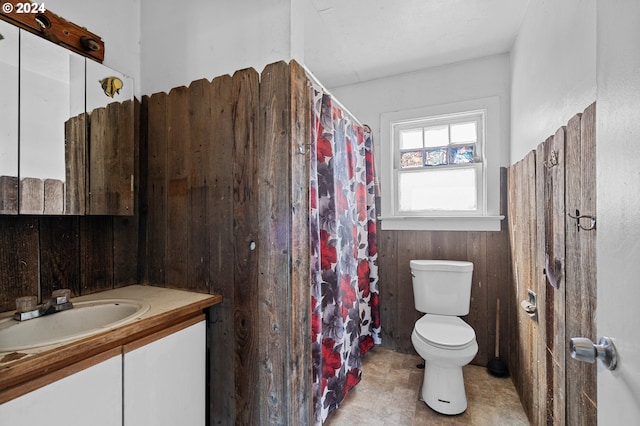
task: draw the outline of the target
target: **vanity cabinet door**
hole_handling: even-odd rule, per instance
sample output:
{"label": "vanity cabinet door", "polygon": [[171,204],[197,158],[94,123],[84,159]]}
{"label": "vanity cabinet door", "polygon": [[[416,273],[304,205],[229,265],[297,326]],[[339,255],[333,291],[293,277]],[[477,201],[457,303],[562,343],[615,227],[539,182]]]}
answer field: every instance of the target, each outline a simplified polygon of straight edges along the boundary
{"label": "vanity cabinet door", "polygon": [[[68,426],[120,426],[122,422],[122,358],[119,354],[111,358],[73,374],[0,405],[0,424],[5,425],[20,426],[25,425]],[[144,422],[138,424],[153,424]]]}
{"label": "vanity cabinet door", "polygon": [[206,328],[204,319],[194,324],[168,335],[162,333],[124,347],[124,426],[151,425],[158,426],[191,425],[196,426],[205,425],[206,401]]}
{"label": "vanity cabinet door", "polygon": [[0,20],[0,92],[2,100],[0,104],[0,214],[18,214],[18,109],[19,53],[19,31],[16,27]]}

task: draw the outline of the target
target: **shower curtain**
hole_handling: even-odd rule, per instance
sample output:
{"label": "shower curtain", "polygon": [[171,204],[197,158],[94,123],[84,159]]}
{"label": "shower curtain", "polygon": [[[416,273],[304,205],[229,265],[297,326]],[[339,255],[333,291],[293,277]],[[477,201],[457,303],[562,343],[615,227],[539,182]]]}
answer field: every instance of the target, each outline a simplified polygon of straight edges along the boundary
{"label": "shower curtain", "polygon": [[313,87],[310,187],[310,221],[311,243],[313,391],[315,424],[320,424],[337,408],[348,393],[362,379],[361,358],[374,344],[380,344],[380,329],[376,234],[376,224],[373,149],[371,136],[332,100],[331,96]]}

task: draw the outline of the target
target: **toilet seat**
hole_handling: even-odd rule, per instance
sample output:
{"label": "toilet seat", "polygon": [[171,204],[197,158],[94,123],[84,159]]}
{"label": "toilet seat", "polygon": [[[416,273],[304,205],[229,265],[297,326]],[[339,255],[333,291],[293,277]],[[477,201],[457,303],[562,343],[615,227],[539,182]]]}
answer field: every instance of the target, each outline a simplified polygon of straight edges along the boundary
{"label": "toilet seat", "polygon": [[465,322],[461,318],[454,316],[447,316],[426,314],[416,322],[414,329],[418,338],[428,344],[439,348],[453,350],[460,349],[464,349],[474,344],[476,335],[472,327]]}

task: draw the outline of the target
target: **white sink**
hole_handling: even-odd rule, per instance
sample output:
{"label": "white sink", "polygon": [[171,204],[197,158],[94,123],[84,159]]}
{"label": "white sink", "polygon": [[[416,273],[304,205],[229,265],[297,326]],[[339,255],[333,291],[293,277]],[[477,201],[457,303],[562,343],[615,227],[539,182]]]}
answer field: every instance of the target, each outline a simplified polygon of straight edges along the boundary
{"label": "white sink", "polygon": [[74,307],[72,309],[21,322],[10,317],[0,320],[0,352],[7,352],[30,349],[53,344],[58,344],[104,332],[132,321],[144,314],[149,308],[149,303],[130,299],[102,299],[98,300],[76,302],[72,300]]}

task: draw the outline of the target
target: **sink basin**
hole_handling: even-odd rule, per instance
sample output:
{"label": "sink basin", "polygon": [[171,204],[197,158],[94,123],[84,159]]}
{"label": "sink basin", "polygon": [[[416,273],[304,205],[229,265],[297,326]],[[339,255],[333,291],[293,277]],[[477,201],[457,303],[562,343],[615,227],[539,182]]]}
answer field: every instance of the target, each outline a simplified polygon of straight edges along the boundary
{"label": "sink basin", "polygon": [[21,322],[14,320],[10,317],[0,320],[0,352],[7,352],[30,349],[48,345],[61,343],[107,331],[117,326],[123,325],[134,320],[146,312],[149,308],[149,304],[141,301],[129,299],[103,299],[99,300],[73,302],[74,308],[72,309]]}

